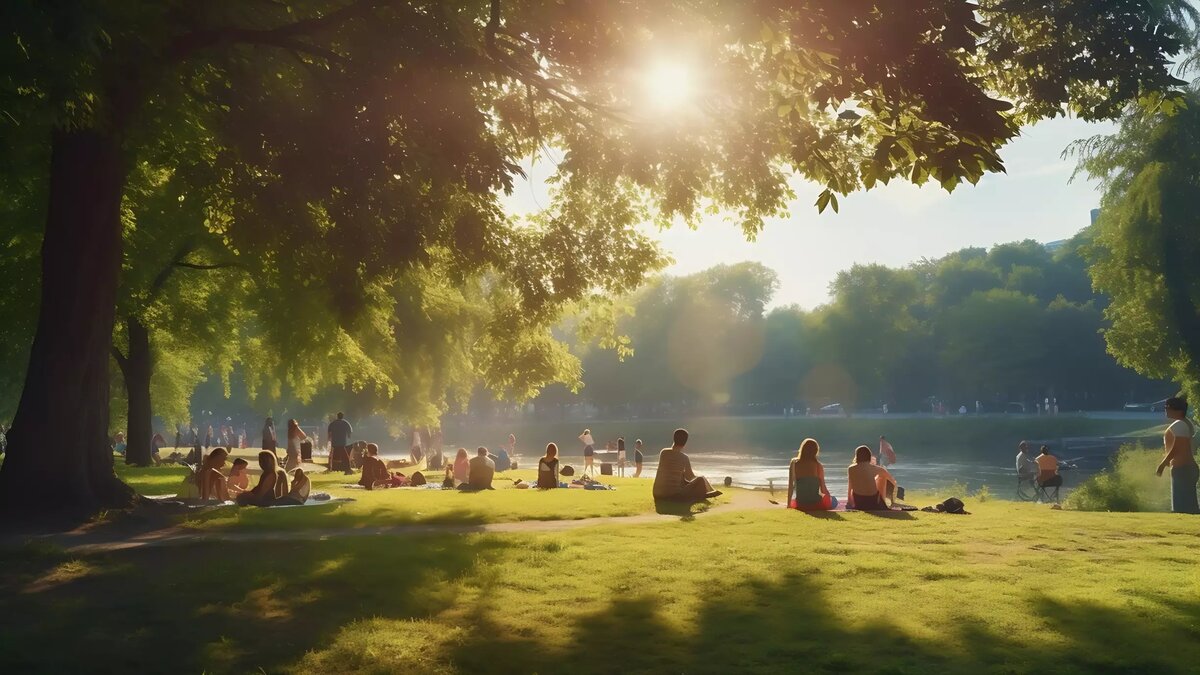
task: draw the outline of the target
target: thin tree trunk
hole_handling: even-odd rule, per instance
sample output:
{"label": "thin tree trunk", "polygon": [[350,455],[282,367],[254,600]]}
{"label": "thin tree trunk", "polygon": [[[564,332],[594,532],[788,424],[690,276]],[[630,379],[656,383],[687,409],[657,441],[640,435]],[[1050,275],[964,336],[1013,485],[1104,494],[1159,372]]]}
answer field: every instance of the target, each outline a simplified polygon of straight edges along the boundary
{"label": "thin tree trunk", "polygon": [[125,182],[117,137],[94,129],[58,130],[53,134],[47,219],[42,249],[42,285],[39,318],[21,399],[12,425],[7,456],[0,470],[0,507],[9,512],[50,516],[79,516],[132,503],[135,493],[115,477],[108,439],[109,409],[109,363],[121,251],[120,203]]}
{"label": "thin tree trunk", "polygon": [[133,315],[126,318],[129,348],[127,357],[117,359],[122,371],[128,398],[126,463],[139,466],[150,466],[152,462],[150,441],[153,434],[150,382],[153,368],[152,356],[147,328]]}

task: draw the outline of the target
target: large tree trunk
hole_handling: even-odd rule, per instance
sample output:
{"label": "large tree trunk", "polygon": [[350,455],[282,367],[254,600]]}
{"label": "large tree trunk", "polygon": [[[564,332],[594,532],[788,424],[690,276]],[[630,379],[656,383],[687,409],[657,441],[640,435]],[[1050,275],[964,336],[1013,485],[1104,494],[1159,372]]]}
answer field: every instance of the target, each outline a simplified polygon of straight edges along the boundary
{"label": "large tree trunk", "polygon": [[128,355],[117,359],[122,371],[128,402],[126,463],[139,466],[148,466],[152,464],[151,449],[151,438],[153,433],[150,383],[153,365],[148,330],[136,317],[131,315],[126,321],[129,344]]}
{"label": "large tree trunk", "polygon": [[115,476],[108,438],[109,410],[109,363],[121,250],[120,204],[125,180],[118,139],[99,130],[59,130],[53,134],[48,212],[42,249],[42,287],[38,327],[32,346],[24,388],[11,431],[7,456],[0,470],[0,507],[8,512],[49,516],[83,516],[105,508],[130,505],[134,492]]}

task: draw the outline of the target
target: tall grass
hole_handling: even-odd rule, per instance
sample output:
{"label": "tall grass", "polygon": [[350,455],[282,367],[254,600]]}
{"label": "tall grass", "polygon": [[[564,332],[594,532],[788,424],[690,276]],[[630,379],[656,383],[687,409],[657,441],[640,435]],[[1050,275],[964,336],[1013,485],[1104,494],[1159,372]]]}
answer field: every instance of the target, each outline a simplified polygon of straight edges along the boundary
{"label": "tall grass", "polygon": [[1144,512],[1170,511],[1170,479],[1166,472],[1161,478],[1155,475],[1156,466],[1161,459],[1161,451],[1146,448],[1139,444],[1123,446],[1114,458],[1111,467],[1093,476],[1072,491],[1066,501],[1070,508],[1086,511]]}

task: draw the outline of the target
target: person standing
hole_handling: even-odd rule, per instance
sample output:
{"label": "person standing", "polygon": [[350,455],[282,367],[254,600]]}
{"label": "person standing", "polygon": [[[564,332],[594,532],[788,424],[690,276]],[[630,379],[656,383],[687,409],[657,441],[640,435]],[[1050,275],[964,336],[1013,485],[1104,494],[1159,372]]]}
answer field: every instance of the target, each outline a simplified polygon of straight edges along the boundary
{"label": "person standing", "polygon": [[1168,464],[1171,468],[1171,494],[1172,512],[1177,513],[1200,514],[1200,504],[1197,497],[1197,484],[1200,479],[1200,468],[1195,459],[1192,441],[1194,434],[1194,425],[1186,418],[1187,404],[1185,398],[1173,397],[1165,401],[1164,410],[1167,418],[1171,421],[1164,434],[1164,456],[1157,468],[1156,474],[1161,477]]}
{"label": "person standing", "polygon": [[879,439],[879,465],[885,467],[894,465],[897,461],[893,446],[887,441],[886,437],[881,435]]}
{"label": "person standing", "polygon": [[589,475],[589,470],[594,477],[594,439],[589,429],[585,429],[578,438],[583,445],[584,463],[583,476]]}
{"label": "person standing", "polygon": [[635,442],[635,454],[634,458],[635,466],[635,471],[632,477],[640,477],[643,469],[644,455],[642,439],[637,439]]}
{"label": "person standing", "polygon": [[617,439],[617,475],[621,477],[625,477],[626,455],[626,445],[625,440],[622,436]]}
{"label": "person standing", "polygon": [[267,417],[262,432],[262,450],[270,452],[278,458],[277,451],[277,437],[272,417]]}
{"label": "person standing", "polygon": [[328,426],[328,436],[330,444],[329,461],[329,471],[336,471],[341,470],[348,474],[352,472],[350,466],[350,450],[353,427],[344,417],[343,412],[338,411],[334,420]]}
{"label": "person standing", "polygon": [[287,439],[287,455],[284,469],[285,473],[290,472],[301,465],[301,442],[308,438],[295,419],[288,420]]}
{"label": "person standing", "polygon": [[207,425],[207,429],[204,440],[204,449],[207,451],[210,447],[212,443],[213,433],[213,429],[211,424]]}

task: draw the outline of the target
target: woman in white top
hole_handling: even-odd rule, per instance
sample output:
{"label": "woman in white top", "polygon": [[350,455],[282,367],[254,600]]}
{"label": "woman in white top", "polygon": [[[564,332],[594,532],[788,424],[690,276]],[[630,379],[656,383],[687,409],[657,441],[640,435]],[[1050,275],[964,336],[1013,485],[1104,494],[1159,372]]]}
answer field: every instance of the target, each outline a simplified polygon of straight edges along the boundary
{"label": "woman in white top", "polygon": [[301,463],[301,450],[300,445],[302,441],[307,439],[307,436],[299,426],[295,419],[289,419],[288,424],[287,438],[288,442],[286,463],[284,468],[285,472],[289,472],[299,467]]}

